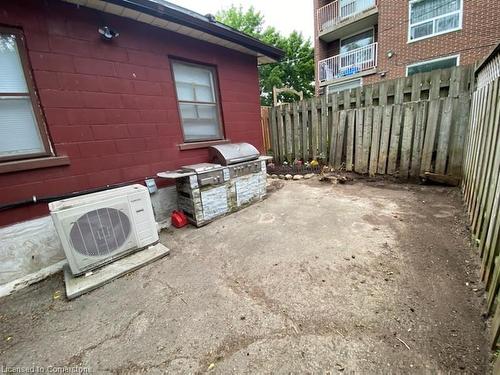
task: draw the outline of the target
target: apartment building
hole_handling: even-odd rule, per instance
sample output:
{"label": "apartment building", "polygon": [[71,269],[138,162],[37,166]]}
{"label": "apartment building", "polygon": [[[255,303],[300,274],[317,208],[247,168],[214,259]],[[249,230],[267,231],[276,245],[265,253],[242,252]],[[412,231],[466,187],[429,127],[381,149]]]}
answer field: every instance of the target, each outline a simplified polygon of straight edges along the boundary
{"label": "apartment building", "polygon": [[386,79],[392,79],[441,68],[472,64],[484,57],[500,41],[500,0],[314,0],[315,34],[316,89],[317,94],[329,93],[356,87]]}

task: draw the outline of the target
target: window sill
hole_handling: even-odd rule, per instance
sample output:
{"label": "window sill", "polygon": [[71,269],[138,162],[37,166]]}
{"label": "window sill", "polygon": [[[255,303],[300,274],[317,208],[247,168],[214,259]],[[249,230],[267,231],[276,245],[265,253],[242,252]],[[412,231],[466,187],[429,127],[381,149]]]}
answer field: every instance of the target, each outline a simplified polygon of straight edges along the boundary
{"label": "window sill", "polygon": [[0,162],[0,174],[16,172],[29,170],[46,168],[58,166],[69,165],[71,160],[66,156],[55,156],[51,157],[47,157],[32,159],[18,160],[14,161]]}
{"label": "window sill", "polygon": [[187,150],[205,148],[216,145],[230,143],[230,139],[222,139],[224,140],[206,141],[196,142],[179,144],[178,146],[180,150]]}

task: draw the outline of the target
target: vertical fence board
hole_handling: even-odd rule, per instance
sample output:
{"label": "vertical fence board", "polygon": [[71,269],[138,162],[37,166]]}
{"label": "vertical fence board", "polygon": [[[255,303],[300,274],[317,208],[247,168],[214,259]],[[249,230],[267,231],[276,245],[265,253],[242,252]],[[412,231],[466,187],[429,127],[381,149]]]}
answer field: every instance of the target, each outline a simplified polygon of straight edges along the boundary
{"label": "vertical fence board", "polygon": [[402,104],[404,100],[404,92],[403,92],[405,84],[406,83],[404,79],[399,79],[401,80],[397,80],[395,84],[394,103],[397,104]]}
{"label": "vertical fence board", "polygon": [[276,107],[272,107],[269,111],[269,120],[270,128],[271,142],[273,154],[275,158],[279,157],[280,153],[278,144],[277,127],[276,115],[277,111]]}
{"label": "vertical fence board", "polygon": [[293,158],[296,159],[300,159],[302,154],[301,150],[300,133],[300,129],[299,106],[299,102],[296,102],[292,104],[293,113],[292,118],[293,116],[293,124],[292,122],[293,130]]}
{"label": "vertical fence board", "polygon": [[286,154],[285,145],[285,134],[283,120],[283,108],[278,106],[277,111],[277,134],[279,146],[278,145],[279,151],[279,156],[278,160],[283,161]]}
{"label": "vertical fence board", "polygon": [[291,110],[291,106],[290,104],[286,104],[284,108],[285,114],[285,145],[286,159],[289,161],[293,161],[293,136],[292,131]]}
{"label": "vertical fence board", "polygon": [[433,155],[437,130],[439,116],[439,112],[441,105],[440,99],[430,101],[427,120],[427,124],[425,133],[424,144],[422,154],[421,169],[420,171],[422,176],[426,172],[432,172],[432,157]]}
{"label": "vertical fence board", "polygon": [[370,154],[369,171],[369,176],[374,176],[377,172],[380,141],[381,130],[382,114],[384,107],[378,106],[374,108],[373,117],[373,121],[372,138]]}
{"label": "vertical fence board", "polygon": [[443,108],[441,118],[441,122],[439,127],[438,146],[437,151],[435,173],[440,174],[445,174],[448,154],[448,147],[450,139],[450,133],[452,121],[452,109],[453,103],[451,98],[446,98],[443,104]]}
{"label": "vertical fence board", "polygon": [[302,157],[306,162],[309,158],[309,145],[308,138],[309,140],[308,134],[309,134],[308,130],[309,116],[307,101],[304,100],[301,104],[301,133],[300,131],[301,143]]}
{"label": "vertical fence board", "polygon": [[486,238],[485,250],[483,254],[482,269],[481,273],[483,281],[488,289],[495,259],[498,255],[499,249],[498,250],[499,243],[500,221],[499,215],[500,205],[500,179],[498,179],[494,192],[495,192],[495,200],[493,205],[492,214],[490,221]]}
{"label": "vertical fence board", "polygon": [[357,173],[361,171],[362,156],[363,144],[363,127],[365,110],[364,108],[360,108],[356,110],[356,117],[355,140],[355,164],[354,169]]}
{"label": "vertical fence board", "polygon": [[421,91],[423,76],[421,73],[419,73],[412,76],[412,82],[411,97],[411,101],[419,101],[421,96]]}
{"label": "vertical fence board", "polygon": [[330,143],[329,164],[333,166],[335,163],[335,158],[337,146],[337,142],[339,123],[339,117],[340,113],[341,112],[337,111],[332,114],[332,129],[330,141]]}
{"label": "vertical fence board", "polygon": [[328,145],[327,146],[328,139],[327,135],[328,131],[328,115],[327,96],[325,95],[320,98],[321,108],[321,123],[319,140],[320,142],[319,153],[321,157],[326,158]]}
{"label": "vertical fence board", "polygon": [[338,130],[336,146],[334,166],[336,169],[340,169],[342,164],[343,159],[342,158],[343,154],[344,142],[344,135],[346,124],[347,111],[345,110],[340,111],[338,126]]}
{"label": "vertical fence board", "polygon": [[372,106],[373,104],[373,86],[369,86],[365,88],[365,101],[364,106],[367,107]]}
{"label": "vertical fence board", "polygon": [[350,109],[351,105],[351,90],[344,90],[343,93],[344,94],[343,99],[344,110]]}
{"label": "vertical fence board", "polygon": [[409,103],[404,106],[404,123],[402,135],[401,150],[400,162],[399,175],[404,178],[407,178],[409,174],[411,155],[412,147],[412,143],[414,123],[414,103]]}
{"label": "vertical fence board", "polygon": [[440,95],[441,74],[443,72],[440,70],[436,70],[431,73],[431,86],[429,92],[429,98],[430,100],[439,99]]}
{"label": "vertical fence board", "polygon": [[402,109],[401,105],[395,105],[393,110],[393,114],[391,134],[389,149],[388,163],[387,170],[387,174],[393,175],[396,171],[399,152],[399,147],[400,137],[402,122]]}
{"label": "vertical fence board", "polygon": [[449,166],[447,174],[458,177],[462,177],[462,166],[464,158],[464,153],[465,137],[468,124],[470,105],[470,100],[469,95],[461,95],[458,100],[455,101],[456,105],[454,107],[455,117],[454,130],[450,149]]}
{"label": "vertical fence board", "polygon": [[355,110],[349,110],[348,113],[347,127],[346,146],[346,171],[353,171],[354,160],[353,156],[354,154],[354,150],[355,118]]}
{"label": "vertical fence board", "polygon": [[486,88],[483,87],[474,94],[473,109],[471,115],[470,130],[467,139],[467,151],[466,155],[465,166],[463,194],[465,203],[466,203],[468,207],[471,187],[471,180],[473,171],[472,166],[475,155],[475,148],[479,137],[480,115],[483,105],[483,99]]}
{"label": "vertical fence board", "polygon": [[378,174],[385,174],[386,172],[387,162],[389,149],[390,135],[391,130],[392,114],[393,106],[386,106],[384,109],[381,134],[379,155],[378,162],[378,166],[377,170]]}
{"label": "vertical fence board", "polygon": [[387,105],[387,96],[388,86],[387,88],[388,83],[384,81],[383,83],[382,81],[379,87],[379,105],[383,106]]}
{"label": "vertical fence board", "polygon": [[311,140],[310,144],[312,149],[312,158],[317,160],[319,141],[319,130],[318,132],[319,125],[318,121],[317,102],[317,98],[312,98],[311,103],[311,121],[310,125],[311,129]]}
{"label": "vertical fence board", "polygon": [[412,153],[411,160],[411,167],[410,176],[414,178],[419,177],[421,165],[421,159],[425,129],[425,123],[427,116],[427,102],[417,102],[414,136]]}
{"label": "vertical fence board", "polygon": [[368,173],[369,160],[370,154],[370,150],[372,134],[373,109],[374,107],[366,107],[364,117],[363,136],[362,147],[361,164],[360,173]]}

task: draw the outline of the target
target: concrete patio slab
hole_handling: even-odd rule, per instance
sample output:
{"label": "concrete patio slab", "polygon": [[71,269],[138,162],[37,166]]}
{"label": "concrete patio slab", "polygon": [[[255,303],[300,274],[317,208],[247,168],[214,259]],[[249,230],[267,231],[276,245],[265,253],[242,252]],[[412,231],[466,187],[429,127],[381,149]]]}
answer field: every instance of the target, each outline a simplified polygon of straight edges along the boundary
{"label": "concrete patio slab", "polygon": [[329,185],[314,180],[286,181],[265,200],[199,229],[190,227],[162,232],[161,242],[172,250],[170,255],[69,302],[56,296],[65,288],[61,274],[0,299],[0,364],[11,366],[80,366],[100,374],[214,373],[219,374],[260,373],[348,373],[371,374],[402,373],[460,373],[483,374],[489,370],[488,324],[482,317],[483,289],[478,280],[478,256],[470,241],[459,189],[360,181],[345,185]]}

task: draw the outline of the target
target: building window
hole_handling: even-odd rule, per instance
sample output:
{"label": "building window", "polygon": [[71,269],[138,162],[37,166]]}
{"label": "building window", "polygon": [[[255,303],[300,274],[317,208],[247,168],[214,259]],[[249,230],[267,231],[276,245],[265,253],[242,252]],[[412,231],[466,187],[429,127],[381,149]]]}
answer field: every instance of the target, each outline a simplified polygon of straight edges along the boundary
{"label": "building window", "polygon": [[438,69],[445,69],[457,66],[459,65],[459,55],[455,55],[457,56],[453,56],[422,62],[406,66],[406,75],[409,76],[419,73],[427,72]]}
{"label": "building window", "polygon": [[463,10],[462,0],[412,0],[409,4],[409,41],[414,41],[442,34],[461,29],[462,25],[462,8]]}
{"label": "building window", "polygon": [[185,142],[190,142],[216,140],[221,140],[223,136],[218,99],[218,92],[215,79],[215,68],[200,65],[176,61],[172,63],[177,95]]}
{"label": "building window", "polygon": [[341,91],[354,89],[362,86],[362,79],[361,78],[339,83],[337,84],[332,84],[327,86],[327,94],[331,94],[341,92]]}
{"label": "building window", "polygon": [[15,29],[0,27],[0,161],[16,160],[50,155],[50,148],[40,108],[35,93],[22,33]]}
{"label": "building window", "polygon": [[351,51],[361,48],[366,47],[374,43],[374,32],[373,28],[370,29],[355,35],[340,40],[340,53],[345,54]]}

